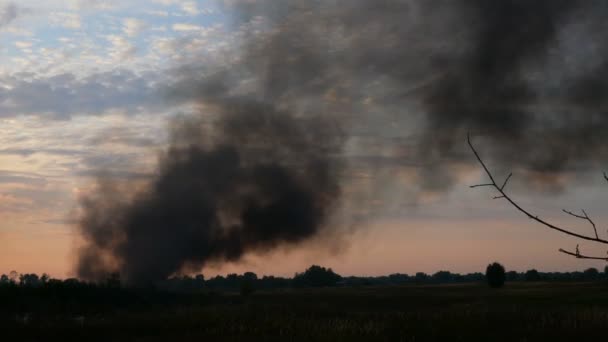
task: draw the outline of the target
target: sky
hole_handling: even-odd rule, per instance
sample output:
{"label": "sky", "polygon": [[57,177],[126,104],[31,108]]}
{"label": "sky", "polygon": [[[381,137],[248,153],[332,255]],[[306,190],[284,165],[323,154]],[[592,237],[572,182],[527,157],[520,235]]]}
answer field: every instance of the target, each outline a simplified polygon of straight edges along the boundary
{"label": "sky", "polygon": [[[267,29],[264,16],[235,20],[229,1],[134,0],[129,2],[108,0],[36,1],[24,0],[17,2],[0,1],[0,272],[45,272],[57,277],[73,277],[78,247],[83,242],[78,227],[82,198],[92,191],[100,175],[135,184],[154,174],[158,158],[169,142],[173,120],[201,112],[200,103],[177,101],[168,92],[183,74],[198,73],[203,80],[213,75],[205,66],[241,63],[239,53],[251,38]],[[312,264],[327,265],[343,275],[374,275],[440,271],[481,272],[489,262],[499,261],[509,269],[521,271],[533,268],[545,271],[581,270],[590,267],[603,268],[605,263],[573,259],[557,252],[559,248],[574,249],[578,241],[531,222],[487,189],[472,189],[468,186],[486,181],[471,152],[464,155],[465,162],[443,164],[454,180],[448,190],[416,185],[427,180],[417,162],[394,162],[403,150],[391,147],[386,141],[405,140],[419,133],[415,121],[408,121],[407,130],[370,108],[369,118],[350,128],[344,148],[351,161],[383,164],[379,168],[349,166],[350,181],[342,183],[345,193],[367,193],[346,203],[325,223],[343,226],[339,235],[322,235],[296,245],[248,254],[236,262],[209,262],[202,271],[207,274],[253,271],[259,274],[292,275]],[[603,205],[606,194],[601,164],[585,173],[569,172],[557,179],[558,187],[531,187],[527,176],[518,177],[517,169],[511,182],[512,196],[536,214],[579,232],[590,233],[589,225],[561,213],[562,209],[577,210],[584,208],[598,223],[600,234],[608,234],[601,224],[608,221]],[[489,159],[490,167],[503,177],[511,171],[507,164]],[[411,112],[414,118],[421,109],[414,100],[395,110]],[[601,246],[581,243],[581,248],[590,254],[606,255]],[[369,122],[383,132],[381,138],[369,143]],[[436,76],[428,75],[411,81],[412,90]],[[337,102],[338,93],[329,89],[323,96],[329,102]],[[466,136],[453,142],[466,152]],[[489,153],[480,139],[479,152]],[[370,95],[363,102],[374,101]]]}

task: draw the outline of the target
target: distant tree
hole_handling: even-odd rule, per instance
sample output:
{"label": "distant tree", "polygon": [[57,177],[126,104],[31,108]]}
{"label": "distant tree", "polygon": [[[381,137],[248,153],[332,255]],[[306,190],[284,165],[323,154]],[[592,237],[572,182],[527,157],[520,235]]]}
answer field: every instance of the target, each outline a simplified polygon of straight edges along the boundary
{"label": "distant tree", "polygon": [[604,270],[603,275],[604,279],[608,280],[608,265],[604,267]]}
{"label": "distant tree", "polygon": [[213,289],[218,289],[224,287],[225,287],[226,281],[226,279],[222,276],[218,275],[205,281],[205,284],[208,288]]}
{"label": "distant tree", "polygon": [[534,269],[531,269],[526,272],[524,276],[525,280],[531,282],[536,282],[541,280],[541,277],[538,271]]}
{"label": "distant tree", "polygon": [[253,281],[254,282],[258,280],[258,278],[256,274],[252,272],[247,272],[243,274],[243,278],[247,280]]}
{"label": "distant tree", "polygon": [[514,271],[510,271],[505,274],[506,277],[506,281],[516,281],[521,280],[520,274],[518,272]]}
{"label": "distant tree", "polygon": [[255,285],[258,280],[258,278],[256,274],[252,272],[245,272],[241,278],[240,276],[240,291],[241,295],[246,296],[248,296],[254,293],[255,291],[256,286]]}
{"label": "distant tree", "polygon": [[199,274],[195,276],[194,280],[196,289],[200,289],[204,288],[205,284],[205,279],[203,274]]}
{"label": "distant tree", "polygon": [[84,284],[79,280],[75,278],[68,278],[63,281],[63,286],[69,288],[79,288],[83,287]]}
{"label": "distant tree", "polygon": [[19,276],[19,284],[20,286],[29,287],[36,287],[40,285],[41,285],[40,278],[35,274],[23,274]]}
{"label": "distant tree", "polygon": [[599,271],[595,268],[587,268],[583,273],[584,279],[594,281],[599,279]]}
{"label": "distant tree", "polygon": [[9,282],[15,284],[18,282],[19,277],[19,273],[18,273],[15,271],[11,271],[9,274]]}
{"label": "distant tree", "polygon": [[295,275],[294,280],[295,285],[299,286],[322,287],[330,286],[334,286],[343,278],[337,274],[330,268],[327,269],[318,265],[314,265],[309,268],[303,273]]}
{"label": "distant tree", "polygon": [[436,283],[449,283],[454,281],[454,276],[451,272],[447,271],[439,271],[437,272],[431,276],[432,281]]}
{"label": "distant tree", "polygon": [[9,276],[5,275],[7,274],[2,274],[0,277],[0,285],[6,285],[10,284],[10,281]]}
{"label": "distant tree", "polygon": [[233,289],[238,289],[240,285],[240,282],[238,274],[234,273],[235,274],[228,274],[225,281],[226,281],[226,287]]}
{"label": "distant tree", "polygon": [[417,272],[414,277],[415,282],[420,283],[428,281],[429,277],[426,273],[422,272]]}
{"label": "distant tree", "polygon": [[408,282],[410,278],[407,274],[402,274],[396,273],[398,274],[392,274],[388,276],[390,283],[395,284],[403,284]]}
{"label": "distant tree", "polygon": [[485,281],[485,276],[483,273],[477,272],[476,273],[472,273],[462,276],[463,281],[470,282],[480,282]]}
{"label": "distant tree", "polygon": [[284,278],[280,277],[268,276],[264,276],[263,278],[258,281],[258,283],[260,287],[268,289],[285,288],[289,287],[291,283],[291,279]]}
{"label": "distant tree", "polygon": [[489,286],[493,288],[500,288],[504,286],[506,276],[505,273],[505,269],[502,265],[497,262],[488,265],[486,269],[486,278]]}

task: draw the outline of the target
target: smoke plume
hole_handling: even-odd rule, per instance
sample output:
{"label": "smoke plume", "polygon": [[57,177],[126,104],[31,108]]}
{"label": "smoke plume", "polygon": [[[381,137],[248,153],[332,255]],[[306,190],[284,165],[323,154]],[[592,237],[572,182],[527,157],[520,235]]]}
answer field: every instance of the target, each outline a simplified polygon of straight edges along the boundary
{"label": "smoke plume", "polygon": [[86,278],[95,278],[104,274],[110,266],[104,256],[109,256],[130,284],[149,284],[162,279],[185,267],[199,268],[210,260],[238,260],[245,252],[270,249],[278,245],[300,242],[318,233],[325,217],[339,194],[337,180],[329,156],[338,140],[322,120],[298,119],[267,104],[227,98],[220,106],[221,121],[213,124],[213,129],[221,132],[218,137],[210,137],[204,123],[187,120],[177,124],[171,145],[161,158],[158,173],[146,188],[129,200],[120,197],[120,190],[103,183],[95,196],[82,201],[86,213],[81,222],[86,239],[92,243],[84,250],[80,260],[79,274]]}
{"label": "smoke plume", "polygon": [[10,2],[5,4],[0,4],[0,28],[4,27],[12,22],[17,18],[19,14],[19,10],[18,8],[14,3]]}
{"label": "smoke plume", "polygon": [[[221,1],[221,8],[233,15],[231,24],[245,31],[239,51],[216,67],[201,62],[179,68],[178,79],[170,88],[168,102],[197,104],[201,114],[174,122],[169,146],[160,158],[158,171],[143,189],[124,188],[101,180],[97,191],[84,199],[80,229],[86,243],[80,254],[78,274],[91,280],[116,269],[132,284],[151,284],[187,267],[200,268],[210,261],[239,260],[244,254],[302,242],[330,229],[326,222],[336,208],[356,199],[356,186],[350,183],[354,174],[382,174],[383,170],[415,167],[417,191],[448,191],[457,180],[450,167],[456,164],[472,165],[473,160],[464,143],[467,132],[483,137],[483,148],[493,163],[521,171],[523,181],[535,182],[536,177],[592,167],[608,161],[606,100],[608,68],[606,43],[608,4],[601,0],[414,0],[244,1]],[[381,177],[360,193],[373,194],[378,186],[392,184],[390,177]]]}
{"label": "smoke plume", "polygon": [[608,122],[604,102],[606,86],[604,62],[592,55],[586,56],[590,47],[597,49],[596,54],[606,53],[606,44],[601,41],[608,31],[599,18],[607,13],[608,6],[599,1],[539,0],[483,1],[464,1],[470,7],[467,12],[474,28],[470,36],[470,44],[459,59],[448,57],[438,65],[444,74],[423,97],[427,115],[422,152],[424,156],[450,156],[461,147],[462,137],[467,130],[487,137],[486,149],[495,153],[494,158],[506,168],[523,168],[531,172],[554,173],[570,168],[588,167],[590,162],[606,161],[604,130]]}

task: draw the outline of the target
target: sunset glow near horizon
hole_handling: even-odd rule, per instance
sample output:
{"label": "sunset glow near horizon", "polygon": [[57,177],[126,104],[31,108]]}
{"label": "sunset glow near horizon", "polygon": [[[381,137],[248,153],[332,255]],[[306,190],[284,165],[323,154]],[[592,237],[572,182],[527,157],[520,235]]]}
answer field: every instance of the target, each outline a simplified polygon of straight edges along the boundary
{"label": "sunset glow near horizon", "polygon": [[[0,264],[0,273],[47,273],[60,278],[76,276],[74,268],[82,239],[76,227],[83,212],[79,201],[94,190],[98,176],[138,185],[155,175],[158,157],[167,147],[175,119],[212,112],[217,105],[198,100],[176,99],[169,91],[185,75],[199,72],[201,79],[214,77],[218,65],[227,69],[250,56],[238,56],[237,52],[246,49],[249,37],[270,29],[263,15],[236,21],[232,1],[207,0],[191,1],[168,0],[130,1],[94,0],[44,1],[25,0],[17,2],[0,1]],[[432,273],[442,270],[461,273],[483,272],[490,262],[499,261],[509,270],[580,271],[590,267],[604,268],[606,262],[574,259],[557,252],[560,247],[574,250],[577,244],[588,254],[606,256],[606,248],[562,235],[528,219],[490,190],[468,187],[488,181],[466,145],[466,132],[455,149],[460,159],[449,156],[421,161],[413,150],[419,147],[420,141],[410,142],[422,132],[417,113],[425,110],[414,96],[396,106],[409,119],[395,122],[384,112],[398,109],[380,106],[376,103],[402,94],[391,87],[389,95],[377,93],[394,85],[382,78],[366,86],[367,96],[359,101],[356,114],[337,118],[349,122],[343,150],[345,158],[339,202],[324,224],[341,228],[267,251],[248,253],[240,261],[209,263],[201,270],[206,276],[251,271],[264,275],[290,276],[313,264],[326,266],[343,275],[387,275],[393,273]],[[608,195],[608,185],[601,175],[608,165],[601,160],[582,173],[576,167],[566,168],[558,175],[539,175],[534,187],[519,164],[512,168],[492,156],[496,148],[487,148],[484,137],[474,138],[477,148],[500,179],[514,171],[509,190],[513,197],[530,211],[552,222],[584,234],[592,234],[589,224],[564,214],[561,209],[577,211],[584,207],[598,225],[599,234],[607,238],[608,217],[604,200]],[[301,109],[345,112],[355,91],[330,86],[320,95],[310,92],[321,104],[293,106]],[[408,95],[432,84],[438,76],[413,73]],[[444,186],[421,186],[438,167],[438,184],[448,174],[452,182]],[[240,80],[238,91],[247,92],[252,82]],[[372,76],[364,75],[352,83]]]}

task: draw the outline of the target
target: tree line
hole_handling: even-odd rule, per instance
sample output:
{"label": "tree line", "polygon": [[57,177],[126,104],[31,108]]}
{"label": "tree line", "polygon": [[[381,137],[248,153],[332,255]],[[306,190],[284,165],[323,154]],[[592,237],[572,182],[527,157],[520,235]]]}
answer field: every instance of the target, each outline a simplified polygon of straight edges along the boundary
{"label": "tree line", "polygon": [[[398,273],[384,276],[366,277],[350,276],[344,277],[336,273],[330,268],[313,265],[301,273],[296,273],[292,278],[269,276],[258,277],[256,273],[250,272],[205,278],[203,274],[176,276],[154,285],[155,288],[172,291],[195,291],[203,289],[212,290],[232,290],[244,292],[250,292],[255,290],[312,287],[357,286],[373,286],[419,284],[440,284],[482,282],[487,280],[487,274],[481,273],[458,274],[447,271],[441,271],[431,274],[420,272],[411,275]],[[35,274],[20,274],[14,271],[0,276],[0,287],[30,287],[71,288],[86,287],[121,288],[123,285],[118,274],[109,275],[104,281],[94,283],[86,282],[73,278],[61,280],[52,278],[46,274],[39,276]],[[540,272],[534,269],[523,272],[509,271],[504,273],[504,280],[508,282],[531,281],[589,281],[608,280],[608,266],[601,272],[595,268],[589,268],[581,272]]]}

